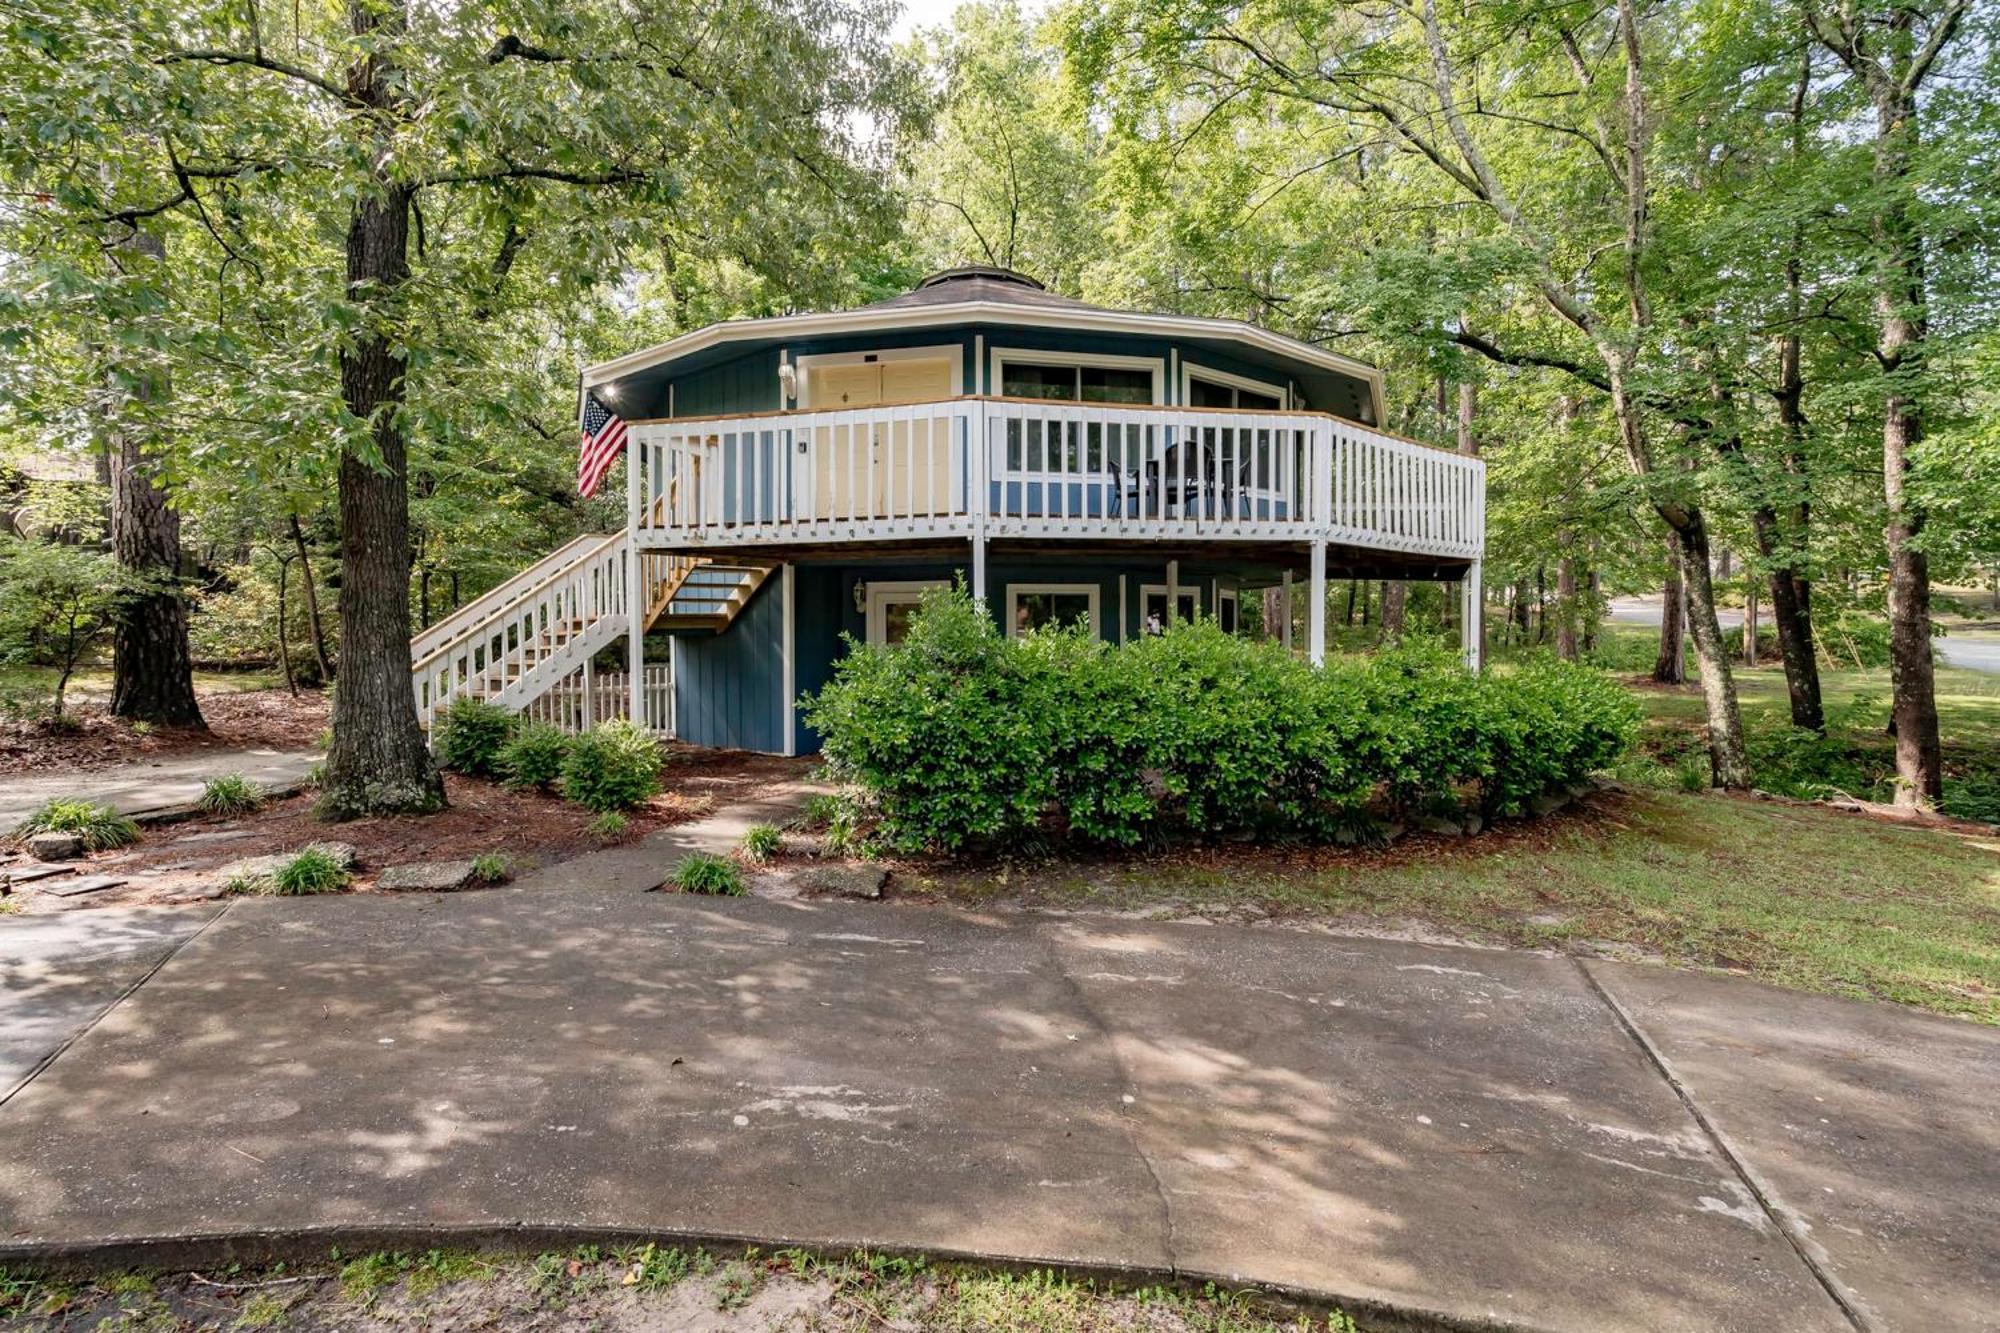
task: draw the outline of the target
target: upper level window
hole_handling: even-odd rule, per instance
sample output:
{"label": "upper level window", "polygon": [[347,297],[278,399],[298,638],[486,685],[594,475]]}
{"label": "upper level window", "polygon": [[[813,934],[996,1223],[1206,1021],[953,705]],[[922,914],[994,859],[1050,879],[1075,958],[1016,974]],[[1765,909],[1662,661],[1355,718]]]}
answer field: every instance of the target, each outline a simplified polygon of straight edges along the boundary
{"label": "upper level window", "polygon": [[1109,403],[1151,403],[1153,399],[1153,372],[1148,369],[1095,365],[1070,365],[1008,360],[1002,362],[1000,390],[1003,397]]}
{"label": "upper level window", "polygon": [[1199,407],[1250,410],[1278,410],[1284,407],[1284,391],[1282,387],[1240,377],[1189,367],[1187,389],[1189,405]]}

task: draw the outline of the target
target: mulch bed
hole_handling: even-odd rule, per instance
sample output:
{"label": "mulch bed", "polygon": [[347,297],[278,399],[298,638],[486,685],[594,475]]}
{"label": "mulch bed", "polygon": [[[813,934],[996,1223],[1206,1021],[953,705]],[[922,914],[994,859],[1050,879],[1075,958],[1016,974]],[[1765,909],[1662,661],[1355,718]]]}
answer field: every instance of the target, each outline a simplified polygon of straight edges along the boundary
{"label": "mulch bed", "polygon": [[[515,874],[605,847],[608,843],[588,830],[592,814],[551,794],[512,791],[494,782],[447,774],[448,809],[435,815],[378,817],[329,824],[313,815],[311,793],[280,800],[248,816],[202,818],[148,829],[139,844],[76,861],[76,874],[129,876],[128,884],[66,899],[42,891],[44,883],[23,885],[12,900],[31,913],[85,907],[145,905],[187,900],[214,882],[219,867],[248,857],[290,853],[318,840],[353,844],[360,860],[353,889],[368,892],[383,867],[412,862],[466,859],[492,851],[508,856]],[[699,819],[724,805],[755,798],[775,784],[797,780],[812,768],[812,761],[671,745],[661,793],[629,814],[625,842],[658,828]],[[249,834],[219,841],[208,835],[232,833]]]}
{"label": "mulch bed", "polygon": [[296,750],[312,748],[328,723],[329,697],[321,690],[303,690],[295,697],[283,689],[196,692],[209,729],[139,728],[109,715],[106,701],[77,700],[68,711],[78,724],[71,730],[55,730],[40,720],[0,723],[0,775],[57,769],[86,772],[126,763],[199,753],[205,750],[238,748]]}

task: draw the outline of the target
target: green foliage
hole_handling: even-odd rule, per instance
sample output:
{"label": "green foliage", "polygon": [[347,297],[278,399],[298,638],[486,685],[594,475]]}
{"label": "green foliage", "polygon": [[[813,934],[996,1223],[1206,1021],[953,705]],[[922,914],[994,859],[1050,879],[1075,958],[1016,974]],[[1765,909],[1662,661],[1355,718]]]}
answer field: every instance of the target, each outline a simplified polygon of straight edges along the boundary
{"label": "green foliage", "polygon": [[605,811],[595,816],[586,827],[590,834],[607,842],[615,842],[623,838],[628,831],[629,821],[625,814],[615,811]]}
{"label": "green foliage", "polygon": [[508,786],[520,789],[548,790],[559,780],[570,745],[569,734],[547,723],[524,722],[500,746],[496,756],[496,767]]}
{"label": "green foliage", "polygon": [[202,811],[217,815],[237,815],[253,812],[262,807],[263,797],[259,791],[244,775],[232,773],[217,776],[206,781],[196,804]]}
{"label": "green foliage", "polygon": [[506,709],[482,699],[460,694],[445,708],[433,727],[432,749],[440,766],[467,775],[484,776],[496,773],[501,752],[513,732],[515,718]]}
{"label": "green foliage", "polygon": [[84,799],[60,798],[48,802],[32,813],[12,831],[15,839],[24,839],[38,833],[57,832],[77,834],[90,852],[127,846],[140,838],[140,828],[133,820],[107,807]]}
{"label": "green foliage", "polygon": [[742,849],[745,856],[753,862],[765,862],[775,855],[782,841],[783,834],[776,826],[768,824],[756,824],[747,829],[742,840]]}
{"label": "green foliage", "polygon": [[623,720],[606,723],[573,738],[561,767],[562,794],[565,798],[598,813],[628,810],[642,803],[657,791],[664,760],[660,747],[651,735]]}
{"label": "green foliage", "polygon": [[510,860],[505,854],[494,852],[479,854],[472,860],[472,878],[477,882],[490,885],[504,882],[510,877]]}
{"label": "green foliage", "polygon": [[48,697],[51,722],[64,723],[67,685],[74,671],[102,647],[121,606],[154,585],[126,571],[111,555],[94,548],[60,542],[0,537],[0,666],[33,662],[55,667],[57,679]]}
{"label": "green foliage", "polygon": [[1365,824],[1371,812],[1410,813],[1474,802],[1488,813],[1519,813],[1533,797],[1615,762],[1635,736],[1638,709],[1615,683],[1585,667],[1537,659],[1506,673],[1471,674],[1443,644],[1415,640],[1370,658],[1338,659],[1317,671],[1270,643],[1243,640],[1203,620],[1114,649],[1071,630],[1004,639],[961,591],[928,597],[899,648],[854,650],[807,709],[832,761],[881,805],[884,837],[898,848],[945,850],[1022,839],[1059,810],[1072,836],[1125,846],[1171,834],[1328,838]]}
{"label": "green foliage", "polygon": [[1961,777],[1946,777],[1940,809],[1942,813],[1954,818],[2000,824],[2000,765],[1971,772]]}
{"label": "green foliage", "polygon": [[269,892],[278,896],[302,896],[336,892],[346,886],[351,876],[334,854],[316,845],[309,845],[279,864],[271,875]]}
{"label": "green foliage", "polygon": [[680,892],[721,896],[742,896],[745,892],[742,871],[732,860],[704,853],[692,853],[676,864],[669,880]]}

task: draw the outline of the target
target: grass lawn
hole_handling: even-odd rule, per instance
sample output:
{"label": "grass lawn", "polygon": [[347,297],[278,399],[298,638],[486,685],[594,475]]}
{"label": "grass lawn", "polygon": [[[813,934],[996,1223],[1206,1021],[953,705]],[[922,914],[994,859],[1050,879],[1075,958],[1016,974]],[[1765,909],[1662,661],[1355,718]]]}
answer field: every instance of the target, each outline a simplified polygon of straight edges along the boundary
{"label": "grass lawn", "polygon": [[[197,671],[192,674],[197,692],[236,692],[280,688],[284,682],[281,674],[274,671]],[[58,674],[53,668],[17,664],[0,667],[0,691],[53,691]],[[67,693],[69,700],[109,698],[113,675],[108,665],[81,668],[70,678]]]}
{"label": "grass lawn", "polygon": [[110,1273],[66,1281],[0,1273],[0,1322],[37,1333],[80,1328],[207,1330],[305,1327],[347,1330],[685,1328],[741,1333],[803,1328],[846,1331],[975,1329],[1025,1333],[1357,1333],[1357,1326],[1339,1311],[1283,1311],[1229,1291],[1117,1288],[1043,1271],[1013,1273],[864,1254],[828,1259],[798,1251],[722,1254],[650,1244],[523,1256],[435,1250],[419,1254],[379,1253],[261,1271]]}
{"label": "grass lawn", "polygon": [[2000,840],[1897,826],[1829,810],[1710,795],[1645,792],[1592,799],[1592,813],[1505,824],[1492,834],[1467,840],[1409,839],[1380,854],[1317,850],[1290,855],[1228,850],[1116,863],[1055,863],[1025,872],[942,875],[928,885],[941,896],[974,903],[1009,898],[1068,908],[1127,910],[1166,905],[1183,912],[1257,911],[1360,925],[1419,923],[1462,938],[1518,946],[1600,950],[1612,944],[1677,965],[1727,968],[1788,986],[1896,1001],[2000,1025]]}

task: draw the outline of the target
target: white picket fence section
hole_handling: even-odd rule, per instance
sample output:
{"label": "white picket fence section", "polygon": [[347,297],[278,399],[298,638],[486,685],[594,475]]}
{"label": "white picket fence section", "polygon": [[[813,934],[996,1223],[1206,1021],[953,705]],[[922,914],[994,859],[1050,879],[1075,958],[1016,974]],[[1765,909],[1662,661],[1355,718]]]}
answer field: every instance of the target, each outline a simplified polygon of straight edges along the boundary
{"label": "white picket fence section", "polygon": [[1451,559],[1478,559],[1484,551],[1484,462],[1395,437],[1325,414],[963,397],[910,405],[633,422],[628,431],[629,522],[643,545],[681,547],[975,536],[1177,541],[1316,540]]}
{"label": "white picket fence section", "polygon": [[[572,732],[584,731],[607,721],[627,719],[630,711],[629,673],[622,670],[594,670],[587,664],[531,699],[520,711],[522,716]],[[663,663],[647,663],[643,671],[644,727],[657,732],[671,733],[672,683],[670,667]]]}

